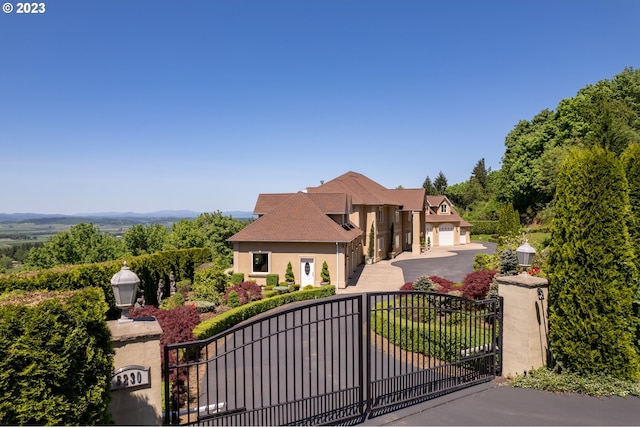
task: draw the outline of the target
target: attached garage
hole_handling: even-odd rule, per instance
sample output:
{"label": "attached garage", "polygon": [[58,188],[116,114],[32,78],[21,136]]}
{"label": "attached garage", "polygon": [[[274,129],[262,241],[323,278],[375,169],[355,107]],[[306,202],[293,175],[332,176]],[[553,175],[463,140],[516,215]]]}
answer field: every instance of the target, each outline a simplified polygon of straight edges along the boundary
{"label": "attached garage", "polygon": [[451,224],[441,224],[439,227],[439,246],[454,246],[454,226]]}

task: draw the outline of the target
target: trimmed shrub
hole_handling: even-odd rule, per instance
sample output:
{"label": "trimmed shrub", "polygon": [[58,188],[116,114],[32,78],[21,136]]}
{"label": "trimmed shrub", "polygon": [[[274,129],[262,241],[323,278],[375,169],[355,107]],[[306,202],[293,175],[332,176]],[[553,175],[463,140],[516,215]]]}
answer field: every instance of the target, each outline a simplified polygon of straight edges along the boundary
{"label": "trimmed shrub", "polygon": [[327,297],[335,294],[335,286],[322,286],[311,289],[293,293],[288,293],[257,301],[232,309],[213,318],[206,320],[198,325],[193,331],[199,340],[211,337],[242,322],[256,315],[291,302]]}
{"label": "trimmed shrub", "polygon": [[227,294],[225,298],[229,307],[235,308],[240,306],[241,304],[241,300],[240,300],[238,292],[234,289],[229,289]]}
{"label": "trimmed shrub", "polygon": [[435,292],[435,287],[433,283],[429,277],[425,275],[421,275],[413,284],[413,288],[415,291],[428,292]]}
{"label": "trimmed shrub", "polygon": [[185,300],[181,293],[176,292],[173,296],[163,299],[161,302],[160,308],[164,310],[169,310],[178,307],[184,306]]}
{"label": "trimmed shrub", "polygon": [[295,279],[293,271],[291,262],[288,262],[285,274],[285,282],[287,282],[287,284],[293,284],[295,281]]}
{"label": "trimmed shrub", "polygon": [[197,301],[190,301],[187,305],[193,306],[197,311],[198,313],[202,313],[215,312],[216,306],[217,305],[213,303],[208,301],[201,301],[195,300]]}
{"label": "trimmed shrub", "polygon": [[289,286],[290,291],[293,292],[298,291],[300,289],[300,285],[298,284],[294,284]]}
{"label": "trimmed shrub", "polygon": [[[116,319],[120,317],[120,310],[116,308],[112,289],[110,281],[113,275],[119,271],[123,264],[123,260],[116,260],[102,263],[57,267],[51,269],[25,273],[0,275],[0,293],[13,290],[37,291],[44,290],[53,290],[58,291],[82,289],[88,287],[96,287],[103,289],[104,297],[109,307],[107,314],[107,319]],[[205,248],[165,251],[153,254],[127,258],[127,264],[138,276],[141,280],[140,289],[148,299],[147,304],[157,304],[156,293],[159,279],[163,279],[165,283],[169,283],[169,273],[175,271],[176,280],[193,279],[195,268],[205,262],[210,261],[212,256],[211,249]]]}
{"label": "trimmed shrub", "polygon": [[92,287],[70,292],[28,293],[14,292],[0,296],[0,376],[0,423],[14,425],[88,425],[107,424],[112,422],[108,409],[111,396],[111,378],[114,367],[111,335],[104,318],[108,308],[101,289]]}
{"label": "trimmed shrub", "polygon": [[500,262],[500,274],[503,276],[510,276],[518,274],[518,267],[519,265],[516,251],[510,248],[506,248],[500,252],[499,258]]}
{"label": "trimmed shrub", "polygon": [[474,220],[473,223],[473,233],[478,235],[482,234],[483,235],[493,235],[497,233],[497,229],[498,221],[480,220]]}
{"label": "trimmed shrub", "polygon": [[238,285],[230,288],[226,291],[225,298],[228,301],[231,292],[235,292],[239,299],[239,305],[258,300],[263,298],[262,291],[259,285],[254,282],[243,282]]}
{"label": "trimmed shrub", "polygon": [[498,269],[500,265],[499,261],[496,255],[492,255],[484,253],[479,253],[475,255],[474,260],[473,267],[474,271],[483,270],[487,270]]}
{"label": "trimmed shrub", "polygon": [[496,270],[480,270],[467,274],[464,278],[462,292],[464,297],[475,300],[484,299],[487,295],[493,278],[497,272]]}
{"label": "trimmed shrub", "polygon": [[230,280],[232,284],[233,285],[237,285],[242,282],[244,281],[244,273],[233,273]]}
{"label": "trimmed shrub", "polygon": [[264,298],[270,298],[274,296],[279,295],[279,292],[274,290],[267,290],[263,292],[264,296]]}
{"label": "trimmed shrub", "polygon": [[224,294],[227,288],[229,281],[229,276],[225,271],[224,267],[219,259],[215,259],[211,265],[197,270],[195,274],[194,281],[192,287],[194,299],[209,301],[217,304],[220,300],[220,295]]}
{"label": "trimmed shrub", "polygon": [[269,286],[278,286],[279,280],[279,275],[277,274],[272,274],[267,274],[266,277],[266,285]]}
{"label": "trimmed shrub", "polygon": [[322,266],[321,273],[321,279],[322,283],[326,284],[330,284],[331,281],[327,262],[325,261],[324,261]]}
{"label": "trimmed shrub", "polygon": [[633,341],[633,331],[636,325],[632,311],[637,275],[628,228],[630,211],[627,180],[621,162],[610,152],[598,146],[585,149],[574,149],[566,157],[559,170],[555,199],[555,211],[548,263],[549,293],[549,331],[550,349],[557,364],[563,369],[576,373],[608,375],[618,378],[636,380],[640,375],[640,363]]}
{"label": "trimmed shrub", "polygon": [[186,297],[191,291],[191,287],[192,285],[191,280],[187,279],[188,280],[182,280],[176,283],[176,291]]}

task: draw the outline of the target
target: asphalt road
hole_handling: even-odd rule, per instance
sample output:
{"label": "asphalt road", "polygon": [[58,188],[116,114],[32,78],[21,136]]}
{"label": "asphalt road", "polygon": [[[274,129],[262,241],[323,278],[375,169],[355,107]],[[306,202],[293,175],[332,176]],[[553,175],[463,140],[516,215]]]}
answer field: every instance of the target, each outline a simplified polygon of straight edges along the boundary
{"label": "asphalt road", "polygon": [[457,254],[454,256],[427,258],[419,258],[396,261],[391,264],[402,269],[405,283],[409,282],[413,282],[419,277],[423,275],[443,277],[456,283],[461,283],[466,274],[473,272],[473,262],[476,254],[481,253],[493,254],[496,249],[496,244],[489,242],[482,242],[486,249],[478,250],[450,250]]}

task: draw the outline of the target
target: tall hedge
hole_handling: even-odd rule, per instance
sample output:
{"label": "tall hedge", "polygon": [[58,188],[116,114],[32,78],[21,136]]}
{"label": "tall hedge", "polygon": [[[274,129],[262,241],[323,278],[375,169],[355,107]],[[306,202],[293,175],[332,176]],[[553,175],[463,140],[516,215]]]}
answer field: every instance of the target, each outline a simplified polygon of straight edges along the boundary
{"label": "tall hedge", "polygon": [[53,293],[9,293],[0,297],[0,377],[0,423],[14,425],[34,424],[39,425],[92,425],[109,423],[111,419],[108,410],[113,362],[111,336],[105,320],[105,314],[108,308],[101,290],[96,288],[87,288],[82,290]]}
{"label": "tall hedge", "polygon": [[[629,221],[629,231],[635,254],[636,267],[640,270],[640,144],[634,143],[628,146],[622,156],[623,164],[629,187],[629,197],[631,213]],[[640,299],[640,294],[637,298]]]}
{"label": "tall hedge", "polygon": [[[123,264],[123,260],[118,260],[94,264],[73,265],[19,274],[10,274],[0,275],[0,293],[15,290],[35,291],[40,290],[73,290],[88,287],[98,287],[103,289],[104,296],[110,308],[107,315],[110,320],[120,317],[120,312],[115,306],[115,302],[110,281],[114,274],[119,271]],[[157,304],[156,292],[159,280],[163,279],[166,287],[168,286],[170,272],[174,271],[176,282],[185,279],[193,280],[195,268],[201,264],[210,261],[212,257],[211,249],[205,248],[166,251],[153,254],[127,258],[127,263],[141,280],[140,288],[144,293],[145,298],[148,304]],[[168,287],[164,293],[168,295]]]}
{"label": "tall hedge", "polygon": [[555,199],[556,213],[552,226],[549,262],[549,331],[550,349],[557,364],[571,372],[607,374],[623,379],[634,379],[640,377],[640,364],[630,329],[634,327],[632,308],[636,270],[627,226],[629,218],[629,201],[627,183],[621,163],[613,154],[600,147],[594,147],[587,149],[574,149],[567,157],[560,168]]}

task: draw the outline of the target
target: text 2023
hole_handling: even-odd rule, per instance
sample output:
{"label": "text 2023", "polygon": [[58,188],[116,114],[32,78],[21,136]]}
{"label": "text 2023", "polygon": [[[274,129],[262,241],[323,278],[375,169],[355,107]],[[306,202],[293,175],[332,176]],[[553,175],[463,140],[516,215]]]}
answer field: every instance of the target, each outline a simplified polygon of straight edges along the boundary
{"label": "text 2023", "polygon": [[23,13],[27,14],[30,13],[40,14],[45,13],[46,9],[45,3],[37,3],[16,3],[16,13],[20,14]]}

